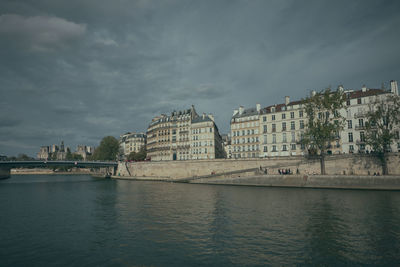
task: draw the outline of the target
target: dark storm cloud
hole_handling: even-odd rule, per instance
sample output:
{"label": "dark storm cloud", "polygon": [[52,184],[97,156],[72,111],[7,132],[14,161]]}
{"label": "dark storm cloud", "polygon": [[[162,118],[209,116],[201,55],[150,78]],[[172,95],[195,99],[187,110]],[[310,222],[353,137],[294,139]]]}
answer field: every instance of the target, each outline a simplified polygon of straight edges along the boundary
{"label": "dark storm cloud", "polygon": [[281,102],[286,94],[297,100],[305,95],[309,90],[342,84],[346,87],[360,88],[362,84],[372,87],[380,87],[381,82],[399,78],[398,30],[400,26],[399,5],[396,1],[153,1],[103,0],[71,1],[34,0],[16,1],[0,1],[0,154],[16,154],[24,152],[34,155],[41,145],[48,145],[62,141],[74,149],[77,144],[96,145],[105,134],[117,136],[128,131],[145,131],[152,116],[190,107],[193,103],[199,112],[213,112],[221,132],[228,132],[231,113],[238,105],[253,106],[258,102],[263,106]]}

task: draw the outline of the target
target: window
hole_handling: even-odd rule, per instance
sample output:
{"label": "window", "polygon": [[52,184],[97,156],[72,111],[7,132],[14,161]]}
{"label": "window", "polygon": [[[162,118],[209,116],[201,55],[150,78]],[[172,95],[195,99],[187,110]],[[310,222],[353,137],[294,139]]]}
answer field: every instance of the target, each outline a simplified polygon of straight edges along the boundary
{"label": "window", "polygon": [[276,124],[272,124],[272,132],[276,132]]}
{"label": "window", "polygon": [[276,147],[276,145],[273,145],[272,148],[272,152],[277,152]]}
{"label": "window", "polygon": [[359,119],[359,127],[363,127],[364,126],[363,119]]}
{"label": "window", "polygon": [[282,122],[282,131],[286,131],[286,122]]}
{"label": "window", "polygon": [[263,128],[263,132],[266,133],[267,133],[267,125],[264,125]]}
{"label": "window", "polygon": [[291,130],[295,130],[295,123],[293,120],[291,123]]}
{"label": "window", "polygon": [[365,142],[365,136],[364,132],[360,132],[360,140],[361,142]]}
{"label": "window", "polygon": [[299,111],[299,117],[303,117],[303,111]]}
{"label": "window", "polygon": [[275,115],[272,115],[272,120],[275,120]]}
{"label": "window", "polygon": [[304,121],[302,120],[300,120],[300,129],[304,129]]}
{"label": "window", "polygon": [[282,119],[285,119],[286,118],[286,114],[284,113],[282,113]]}
{"label": "window", "polygon": [[348,129],[352,129],[352,120],[348,120],[347,122],[348,126]]}
{"label": "window", "polygon": [[286,133],[283,133],[282,139],[283,143],[286,143],[287,142],[287,138]]}
{"label": "window", "polygon": [[267,144],[267,135],[264,135],[263,138],[263,143],[266,144]]}
{"label": "window", "polygon": [[291,150],[296,150],[296,144],[291,144]]}
{"label": "window", "polygon": [[348,132],[348,136],[349,142],[353,142],[353,134],[351,131],[349,134]]}
{"label": "window", "polygon": [[272,143],[275,144],[276,144],[276,134],[273,134],[272,138],[273,137]]}
{"label": "window", "polygon": [[350,100],[347,100],[346,103],[347,106],[350,106]]}
{"label": "window", "polygon": [[283,145],[282,147],[282,151],[287,151],[287,145]]}
{"label": "window", "polygon": [[349,147],[349,152],[353,153],[352,152],[354,151],[354,147],[355,146],[351,145]]}
{"label": "window", "polygon": [[246,132],[244,131],[246,130],[242,130],[242,136],[244,136]]}
{"label": "window", "polygon": [[208,128],[210,129],[210,134],[212,132],[212,128]]}
{"label": "window", "polygon": [[250,130],[247,130],[247,135],[250,135]]}
{"label": "window", "polygon": [[253,130],[252,128],[251,133],[253,136],[255,132],[254,133],[254,129]]}
{"label": "window", "polygon": [[361,98],[358,98],[357,100],[357,104],[361,104]]}
{"label": "window", "polygon": [[295,132],[292,132],[291,135],[291,142],[295,142],[296,141],[295,138]]}
{"label": "window", "polygon": [[263,149],[264,152],[268,152],[267,146],[264,146]]}
{"label": "window", "polygon": [[290,112],[290,118],[293,119],[294,117],[294,112]]}
{"label": "window", "polygon": [[266,122],[267,121],[267,117],[265,116],[263,116],[263,122]]}

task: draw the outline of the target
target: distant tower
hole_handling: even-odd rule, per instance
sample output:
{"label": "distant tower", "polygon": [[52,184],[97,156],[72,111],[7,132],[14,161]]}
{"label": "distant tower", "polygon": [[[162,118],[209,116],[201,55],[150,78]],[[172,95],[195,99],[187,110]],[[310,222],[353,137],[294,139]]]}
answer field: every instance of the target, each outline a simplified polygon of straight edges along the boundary
{"label": "distant tower", "polygon": [[64,143],[65,142],[61,141],[60,150],[60,152],[65,152],[64,147]]}
{"label": "distant tower", "polygon": [[400,94],[398,92],[398,86],[397,81],[393,80],[391,80],[390,83],[391,93],[395,94],[396,95]]}

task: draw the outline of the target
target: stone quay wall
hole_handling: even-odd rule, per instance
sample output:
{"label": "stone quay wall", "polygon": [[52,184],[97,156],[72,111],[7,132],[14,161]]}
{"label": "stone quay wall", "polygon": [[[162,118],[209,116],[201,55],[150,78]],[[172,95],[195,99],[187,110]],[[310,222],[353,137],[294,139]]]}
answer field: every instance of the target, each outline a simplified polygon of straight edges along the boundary
{"label": "stone quay wall", "polygon": [[364,189],[387,190],[400,190],[400,176],[359,176],[355,175],[351,176],[319,175],[261,175],[261,176],[226,178],[221,177],[215,178],[203,178],[190,181],[190,183],[203,184],[231,185],[252,186],[284,187],[311,188],[321,188],[344,189]]}
{"label": "stone quay wall", "polygon": [[[250,177],[260,174],[260,166],[263,173],[266,171],[268,175],[279,175],[278,169],[290,169],[292,173],[302,175],[320,174],[320,164],[319,159],[308,159],[304,157],[295,156],[291,157],[246,159],[225,159],[203,160],[179,161],[139,162],[120,162],[117,169],[116,178],[150,179],[171,181],[189,178],[201,178],[202,176],[227,177]],[[376,173],[381,173],[382,169],[379,160],[375,157],[368,154],[343,154],[341,155],[332,155],[326,157],[326,173],[329,175],[362,175],[367,176]],[[388,158],[389,175],[400,175],[400,153],[391,153]]]}

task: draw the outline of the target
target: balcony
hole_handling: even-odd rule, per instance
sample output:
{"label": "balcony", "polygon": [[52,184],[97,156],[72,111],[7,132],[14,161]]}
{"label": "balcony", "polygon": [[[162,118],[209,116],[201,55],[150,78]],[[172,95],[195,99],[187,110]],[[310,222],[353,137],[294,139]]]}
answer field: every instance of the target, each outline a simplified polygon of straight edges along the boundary
{"label": "balcony", "polygon": [[355,128],[355,130],[365,130],[366,129],[365,125],[356,125]]}
{"label": "balcony", "polygon": [[354,114],[354,118],[362,118],[366,117],[366,113],[364,112],[358,112]]}
{"label": "balcony", "polygon": [[365,140],[362,140],[358,139],[357,141],[356,139],[356,144],[359,145],[365,145],[366,144]]}

